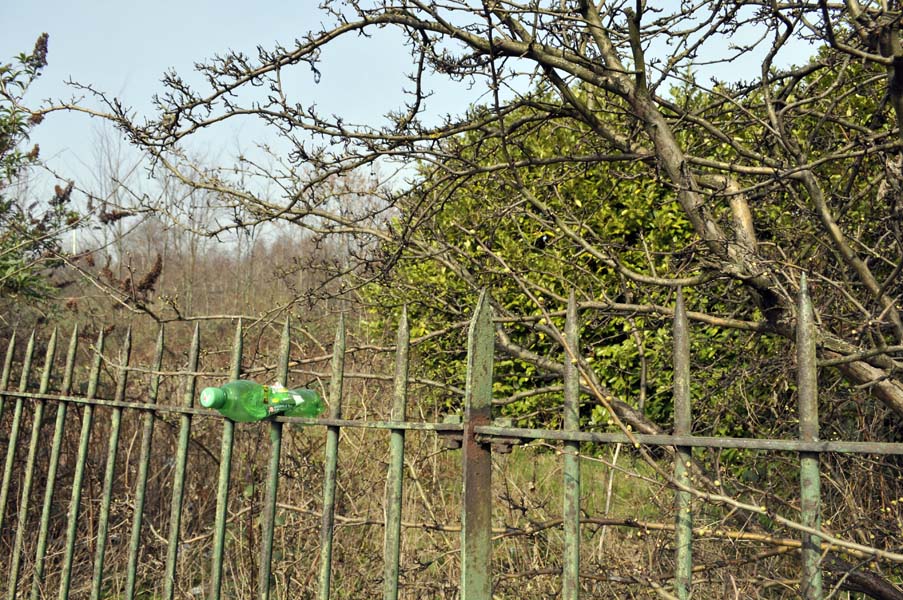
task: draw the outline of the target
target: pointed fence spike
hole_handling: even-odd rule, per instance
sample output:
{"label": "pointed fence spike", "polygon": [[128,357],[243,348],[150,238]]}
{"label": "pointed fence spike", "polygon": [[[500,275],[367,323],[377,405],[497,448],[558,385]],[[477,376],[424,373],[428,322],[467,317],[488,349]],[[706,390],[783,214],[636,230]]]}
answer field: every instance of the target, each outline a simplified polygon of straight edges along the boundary
{"label": "pointed fence spike", "polygon": [[27,344],[23,366],[23,368],[20,374],[19,388],[18,392],[23,392],[27,390],[28,386],[28,382],[31,372],[31,363],[32,363],[36,339],[36,330],[33,329],[30,336]]}
{"label": "pointed fence spike", "polygon": [[241,374],[241,368],[243,352],[243,320],[239,318],[236,325],[236,329],[234,335],[230,375],[232,380],[236,380],[240,378]]}
{"label": "pointed fence spike", "polygon": [[287,316],[283,327],[280,345],[280,355],[277,373],[277,381],[283,386],[287,385],[288,377],[288,368],[291,348],[290,327],[290,317]]}
{"label": "pointed fence spike", "polygon": [[58,334],[57,328],[54,328],[48,343],[45,356],[45,360],[42,372],[42,377],[39,388],[39,393],[45,394],[49,388],[50,380],[53,370],[52,366],[55,356]]}
{"label": "pointed fence spike", "polygon": [[[16,333],[14,330],[8,342],[2,374],[0,377],[0,390],[9,390],[8,386],[11,373],[11,369],[15,351],[16,339]],[[4,410],[5,398],[4,396],[0,395],[0,420],[2,420]]]}
{"label": "pointed fence spike", "polygon": [[[61,394],[66,395],[71,394],[72,381],[77,353],[79,329],[78,324],[74,325],[71,333],[67,352],[66,365],[61,386]],[[64,406],[66,403],[62,403]]]}
{"label": "pointed fence spike", "polygon": [[330,417],[334,419],[341,419],[341,398],[343,389],[344,377],[344,365],[346,345],[346,330],[344,312],[339,315],[334,344],[331,378],[329,390],[330,402]]}

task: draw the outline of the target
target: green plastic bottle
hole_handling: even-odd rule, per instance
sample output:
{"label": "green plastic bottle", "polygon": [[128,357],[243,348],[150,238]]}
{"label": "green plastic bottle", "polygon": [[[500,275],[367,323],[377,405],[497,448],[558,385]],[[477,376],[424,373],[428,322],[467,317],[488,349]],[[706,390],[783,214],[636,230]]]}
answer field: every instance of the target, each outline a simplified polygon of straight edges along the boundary
{"label": "green plastic bottle", "polygon": [[252,381],[236,380],[219,387],[207,387],[201,393],[200,402],[203,407],[215,409],[227,418],[237,422],[253,422],[281,414],[286,416],[301,417],[316,417],[324,411],[325,406],[319,395],[313,390],[302,388],[290,390],[278,384],[270,386],[262,385]]}

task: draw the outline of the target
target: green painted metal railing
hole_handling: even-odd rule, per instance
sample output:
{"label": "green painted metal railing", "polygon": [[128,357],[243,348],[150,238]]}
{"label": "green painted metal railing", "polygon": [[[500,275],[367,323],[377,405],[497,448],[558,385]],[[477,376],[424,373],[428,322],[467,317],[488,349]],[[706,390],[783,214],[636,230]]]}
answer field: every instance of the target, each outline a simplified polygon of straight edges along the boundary
{"label": "green painted metal railing", "polygon": [[[341,320],[336,334],[328,396],[330,415],[320,419],[278,418],[261,425],[269,429],[269,447],[257,586],[261,600],[271,596],[273,549],[284,422],[325,428],[326,441],[320,542],[318,598],[330,599],[340,432],[344,427],[388,430],[390,454],[386,487],[383,579],[385,600],[399,598],[402,501],[406,431],[429,431],[457,439],[449,447],[462,447],[461,597],[467,600],[492,599],[492,443],[539,439],[563,442],[562,528],[565,535],[560,597],[576,600],[580,593],[580,443],[674,446],[675,532],[674,594],[683,600],[691,596],[693,567],[690,463],[692,447],[741,448],[799,452],[801,511],[795,526],[802,536],[800,590],[807,600],[824,599],[820,565],[823,541],[838,541],[820,531],[819,454],[825,452],[903,454],[903,444],[818,440],[817,385],[811,306],[805,279],[801,282],[797,346],[800,431],[799,440],[720,438],[690,436],[692,417],[690,392],[689,333],[683,297],[679,292],[674,315],[674,435],[580,432],[579,396],[581,391],[578,312],[573,295],[569,298],[563,342],[566,351],[562,430],[526,429],[494,425],[491,412],[493,359],[495,334],[488,293],[481,295],[469,329],[464,421],[430,423],[406,421],[409,334],[406,313],[399,321],[392,407],[389,422],[343,419],[342,404],[345,345],[344,324]],[[58,394],[50,393],[57,342],[56,332],[48,341],[38,391],[29,390],[36,335],[32,333],[25,348],[17,389],[10,387],[17,337],[9,339],[0,382],[0,421],[12,400],[3,473],[0,489],[0,534],[10,527],[9,496],[15,480],[19,494],[13,548],[8,565],[7,599],[45,597],[48,534],[69,409],[82,406],[80,435],[75,456],[57,598],[70,598],[87,463],[97,407],[108,413],[105,464],[100,493],[90,591],[92,600],[104,597],[105,581],[113,575],[105,567],[122,419],[125,411],[142,412],[124,592],[128,600],[136,599],[141,549],[147,535],[143,521],[154,438],[155,413],[176,414],[179,420],[173,467],[163,584],[165,600],[176,597],[181,528],[193,418],[214,413],[194,406],[201,342],[197,326],[188,355],[186,382],[180,405],[158,405],[164,347],[163,329],[158,334],[148,396],[141,402],[125,401],[132,340],[128,332],[121,348],[114,398],[98,398],[105,342],[102,331],[93,347],[93,358],[85,395],[72,395],[79,331],[72,331]],[[223,420],[209,580],[204,595],[214,600],[223,597],[228,505],[235,433],[232,421]],[[37,453],[42,443],[46,409],[57,406],[38,522],[29,528]],[[277,380],[287,384],[290,349],[290,324],[286,322],[282,335]],[[233,379],[242,376],[243,328],[237,323],[229,372]],[[20,579],[26,536],[37,538],[30,583]],[[32,429],[21,462],[20,433],[30,411]]]}

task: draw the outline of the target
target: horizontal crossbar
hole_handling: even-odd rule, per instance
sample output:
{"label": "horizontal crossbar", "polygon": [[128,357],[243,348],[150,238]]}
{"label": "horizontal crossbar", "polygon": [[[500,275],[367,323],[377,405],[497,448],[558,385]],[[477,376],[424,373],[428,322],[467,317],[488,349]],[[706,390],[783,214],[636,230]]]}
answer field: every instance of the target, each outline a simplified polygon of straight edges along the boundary
{"label": "horizontal crossbar", "polygon": [[[785,439],[692,436],[683,436],[660,434],[628,434],[621,432],[594,432],[520,428],[493,426],[477,426],[474,430],[479,441],[489,443],[504,438],[524,440],[544,440],[626,444],[631,445],[724,448],[734,448],[771,451],[903,455],[903,443],[828,440],[809,442]],[[217,412],[209,409],[120,401],[105,399],[10,391],[3,391],[0,395],[35,400],[55,401],[165,413],[186,414],[222,418]],[[434,431],[438,433],[457,433],[463,431],[463,425],[458,423],[402,422],[323,418],[317,419],[290,417],[277,417],[278,421],[309,426],[320,426],[377,429]]]}
{"label": "horizontal crossbar", "polygon": [[591,432],[516,428],[489,426],[478,426],[474,428],[477,437],[487,442],[500,438],[516,438],[528,440],[542,439],[549,440],[608,443],[619,443],[631,445],[736,448],[775,451],[809,452],[816,453],[827,452],[869,454],[903,455],[903,443],[838,441],[825,441],[805,442],[798,440],[722,437],[664,435],[650,434],[627,434],[620,432],[597,433]]}

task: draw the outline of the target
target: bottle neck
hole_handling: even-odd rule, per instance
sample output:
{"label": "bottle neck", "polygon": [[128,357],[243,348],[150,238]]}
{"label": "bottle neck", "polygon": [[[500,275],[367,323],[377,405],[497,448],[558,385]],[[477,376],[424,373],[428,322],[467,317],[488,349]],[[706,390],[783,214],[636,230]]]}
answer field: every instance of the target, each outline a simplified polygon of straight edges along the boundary
{"label": "bottle neck", "polygon": [[201,405],[207,408],[217,409],[225,405],[226,395],[222,388],[216,387],[208,387],[201,392],[200,401]]}

